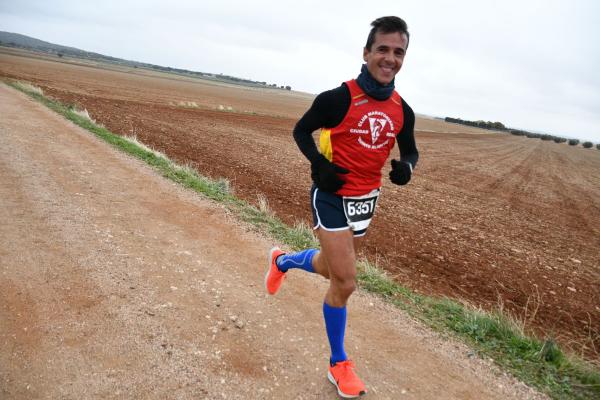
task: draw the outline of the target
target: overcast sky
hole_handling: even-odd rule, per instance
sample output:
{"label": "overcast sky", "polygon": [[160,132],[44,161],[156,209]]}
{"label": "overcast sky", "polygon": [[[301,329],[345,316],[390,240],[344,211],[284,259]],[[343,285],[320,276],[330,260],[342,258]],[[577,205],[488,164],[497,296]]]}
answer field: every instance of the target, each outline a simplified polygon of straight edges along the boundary
{"label": "overcast sky", "polygon": [[398,15],[408,22],[411,39],[404,65],[396,79],[396,88],[417,113],[477,120],[501,121],[508,126],[600,142],[600,2],[592,0],[417,1],[381,0],[374,2],[348,0],[260,1],[124,0],[117,1],[51,0],[0,0],[0,30],[25,34],[42,40],[132,60],[205,72],[219,73],[289,86],[294,89],[314,93],[332,88],[357,75],[362,63],[362,51],[372,20],[383,15]]}

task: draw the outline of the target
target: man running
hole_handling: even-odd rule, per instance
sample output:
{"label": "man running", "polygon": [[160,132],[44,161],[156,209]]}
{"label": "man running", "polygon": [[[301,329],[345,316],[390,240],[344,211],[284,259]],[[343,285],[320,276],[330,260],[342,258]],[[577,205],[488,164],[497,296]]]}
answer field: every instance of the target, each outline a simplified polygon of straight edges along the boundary
{"label": "man running", "polygon": [[[366,232],[374,213],[381,186],[381,171],[396,141],[400,150],[400,161],[392,159],[389,176],[392,184],[407,185],[419,157],[413,134],[415,117],[413,111],[394,89],[394,78],[402,66],[409,42],[409,34],[406,23],[399,17],[389,16],[376,19],[371,24],[372,28],[363,51],[364,64],[358,77],[317,96],[311,107],[296,125],[293,134],[299,149],[310,162],[313,185],[311,189],[311,203],[314,225],[322,250],[310,249],[287,254],[276,248],[270,250],[268,271],[265,278],[266,290],[273,295],[277,293],[289,269],[302,269],[329,278],[330,285],[324,299],[323,310],[326,330],[331,350],[328,378],[336,387],[340,396],[347,398],[357,397],[366,393],[365,385],[354,371],[354,365],[344,351],[344,336],[346,324],[346,304],[356,285],[356,253]],[[319,152],[311,133],[320,128]]]}

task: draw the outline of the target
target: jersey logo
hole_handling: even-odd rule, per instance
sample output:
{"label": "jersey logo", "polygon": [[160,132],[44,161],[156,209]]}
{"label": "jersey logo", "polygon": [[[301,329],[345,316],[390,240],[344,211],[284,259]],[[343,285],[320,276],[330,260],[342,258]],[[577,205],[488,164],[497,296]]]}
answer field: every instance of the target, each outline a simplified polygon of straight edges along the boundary
{"label": "jersey logo", "polygon": [[385,126],[387,121],[383,118],[369,118],[369,122],[370,126],[372,143],[375,144],[377,141],[381,132]]}
{"label": "jersey logo", "polygon": [[[375,150],[379,149],[385,146],[389,143],[390,139],[394,137],[394,123],[384,112],[378,111],[370,111],[361,118],[358,123],[356,128],[352,128],[349,130],[351,134],[356,134],[358,137],[358,141],[364,148]],[[370,140],[363,136],[370,136]]]}

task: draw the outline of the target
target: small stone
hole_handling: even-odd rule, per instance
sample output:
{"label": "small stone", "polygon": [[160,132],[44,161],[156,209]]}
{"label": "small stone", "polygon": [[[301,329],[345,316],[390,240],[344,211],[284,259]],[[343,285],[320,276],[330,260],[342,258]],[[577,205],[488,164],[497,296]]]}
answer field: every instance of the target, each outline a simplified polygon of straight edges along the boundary
{"label": "small stone", "polygon": [[244,323],[240,320],[236,321],[235,324],[236,328],[241,329],[244,327]]}
{"label": "small stone", "polygon": [[570,258],[569,260],[574,263],[577,264],[581,264],[582,262],[581,260],[573,258]]}
{"label": "small stone", "polygon": [[567,289],[573,292],[577,292],[576,288],[572,287],[567,287]]}

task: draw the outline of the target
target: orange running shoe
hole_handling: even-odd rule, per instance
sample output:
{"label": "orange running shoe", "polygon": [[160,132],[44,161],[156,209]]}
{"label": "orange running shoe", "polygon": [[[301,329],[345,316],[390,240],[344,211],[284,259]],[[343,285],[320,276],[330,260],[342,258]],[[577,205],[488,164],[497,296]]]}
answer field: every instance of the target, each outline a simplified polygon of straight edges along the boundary
{"label": "orange running shoe", "polygon": [[328,376],[329,381],[335,385],[340,396],[344,398],[355,398],[366,394],[366,388],[364,384],[354,372],[354,364],[350,359],[345,361],[338,362],[334,365],[329,367]]}
{"label": "orange running shoe", "polygon": [[279,269],[276,264],[276,260],[279,255],[286,254],[277,247],[273,247],[270,251],[268,260],[269,264],[269,268],[265,276],[265,286],[268,293],[272,295],[276,294],[285,278],[285,273],[280,270]]}

